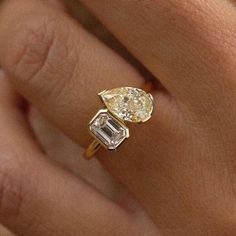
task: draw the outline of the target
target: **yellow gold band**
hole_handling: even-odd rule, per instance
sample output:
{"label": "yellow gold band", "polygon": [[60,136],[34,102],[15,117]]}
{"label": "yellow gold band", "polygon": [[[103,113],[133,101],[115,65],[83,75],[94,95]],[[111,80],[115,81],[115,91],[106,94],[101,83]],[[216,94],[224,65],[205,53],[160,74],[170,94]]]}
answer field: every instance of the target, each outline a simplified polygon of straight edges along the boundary
{"label": "yellow gold band", "polygon": [[85,153],[85,159],[89,160],[90,159],[93,157],[100,148],[101,146],[100,142],[96,140],[93,140],[93,141],[86,150]]}

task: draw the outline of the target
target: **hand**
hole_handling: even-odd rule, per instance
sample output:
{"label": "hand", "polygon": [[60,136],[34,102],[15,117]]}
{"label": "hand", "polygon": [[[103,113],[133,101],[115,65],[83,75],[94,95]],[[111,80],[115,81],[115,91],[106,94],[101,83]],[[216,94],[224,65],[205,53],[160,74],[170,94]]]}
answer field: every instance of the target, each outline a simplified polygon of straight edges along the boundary
{"label": "hand", "polygon": [[[155,112],[151,120],[143,126],[132,127],[132,138],[117,152],[99,152],[97,157],[101,162],[132,194],[134,199],[138,200],[149,217],[139,215],[140,211],[126,209],[111,201],[80,179],[48,160],[33,138],[22,107],[23,101],[12,89],[6,81],[2,80],[0,88],[0,117],[1,133],[0,137],[1,159],[1,198],[0,221],[16,233],[24,235],[157,235],[157,231],[162,235],[235,235],[235,164],[234,160],[236,152],[234,141],[236,137],[235,112],[236,103],[235,64],[235,10],[233,1],[182,1],[172,0],[148,1],[102,0],[98,1],[82,0],[110,30],[161,83],[167,90],[155,92]],[[38,0],[8,0],[0,7],[0,62],[15,89],[39,109],[66,134],[81,146],[86,147],[91,140],[87,130],[87,123],[100,107],[96,94],[103,89],[122,86],[140,87],[144,79],[135,69],[82,28],[59,8]],[[150,219],[154,222],[155,228],[151,224]]]}

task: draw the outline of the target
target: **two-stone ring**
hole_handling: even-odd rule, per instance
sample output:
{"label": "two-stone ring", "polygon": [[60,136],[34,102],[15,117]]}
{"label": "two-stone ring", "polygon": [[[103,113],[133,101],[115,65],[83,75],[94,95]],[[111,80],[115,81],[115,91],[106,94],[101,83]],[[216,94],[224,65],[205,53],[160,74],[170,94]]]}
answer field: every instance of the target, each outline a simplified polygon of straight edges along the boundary
{"label": "two-stone ring", "polygon": [[[102,146],[109,150],[116,150],[129,136],[129,129],[126,124],[127,122],[136,123],[141,123],[145,122],[150,119],[153,111],[153,98],[151,94],[143,90],[138,88],[128,87],[122,87],[101,91],[98,95],[104,104],[105,108],[99,110],[89,123],[89,131],[92,136],[94,140],[88,148],[85,153],[85,158],[90,159],[98,150]],[[144,89],[150,91],[150,86],[145,85]]]}

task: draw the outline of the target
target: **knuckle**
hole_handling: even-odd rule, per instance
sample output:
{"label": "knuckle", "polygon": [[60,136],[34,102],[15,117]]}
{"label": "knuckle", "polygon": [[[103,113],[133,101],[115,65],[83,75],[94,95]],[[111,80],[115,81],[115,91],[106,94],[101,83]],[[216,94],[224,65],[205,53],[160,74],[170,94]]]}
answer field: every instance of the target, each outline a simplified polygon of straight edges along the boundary
{"label": "knuckle", "polygon": [[[10,69],[13,73],[14,77],[20,79],[20,83],[26,86],[30,83],[31,90],[37,91],[39,90],[41,95],[48,95],[55,92],[54,90],[61,90],[60,86],[64,86],[62,79],[64,79],[63,73],[68,74],[73,70],[73,63],[69,64],[63,62],[71,55],[72,47],[68,41],[69,39],[69,28],[64,21],[53,16],[52,17],[42,18],[35,17],[32,20],[22,24],[21,28],[15,37],[13,44],[14,51],[9,58],[8,65],[10,65]],[[59,76],[55,77],[58,73],[62,74],[60,81],[56,80]]]}
{"label": "knuckle", "polygon": [[8,65],[12,68],[14,75],[23,79],[28,80],[34,75],[38,73],[46,62],[48,54],[49,54],[51,45],[53,41],[53,33],[52,29],[48,24],[46,20],[44,19],[37,20],[33,19],[32,21],[23,22],[19,23],[18,27],[19,29],[15,36],[12,40],[10,45],[12,49],[13,53],[10,53],[7,61],[7,65]]}
{"label": "knuckle", "polygon": [[24,200],[23,187],[23,183],[22,178],[17,170],[18,168],[14,162],[14,164],[9,161],[1,166],[0,171],[0,215],[5,219],[11,218],[15,218],[20,214]]}
{"label": "knuckle", "polygon": [[32,205],[33,193],[37,190],[37,186],[35,180],[37,177],[37,171],[31,166],[30,161],[24,161],[24,163],[19,160],[18,154],[4,152],[4,160],[5,161],[1,160],[0,165],[0,218],[2,223],[9,224],[19,222],[19,225],[21,225],[22,230],[30,232],[42,231],[42,235],[46,235],[43,233],[47,231],[43,226],[38,216],[29,210],[33,208],[32,206],[36,208],[39,205]]}

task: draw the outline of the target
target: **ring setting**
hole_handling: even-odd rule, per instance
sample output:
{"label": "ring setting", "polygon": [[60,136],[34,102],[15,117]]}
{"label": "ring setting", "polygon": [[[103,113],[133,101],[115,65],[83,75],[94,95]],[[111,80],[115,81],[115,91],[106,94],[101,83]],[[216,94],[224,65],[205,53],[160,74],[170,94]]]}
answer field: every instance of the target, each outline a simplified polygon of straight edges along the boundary
{"label": "ring setting", "polygon": [[89,123],[89,131],[94,139],[93,143],[88,148],[85,153],[85,157],[89,160],[101,146],[105,147],[108,150],[116,150],[129,136],[129,128],[127,127],[127,123],[144,123],[150,119],[153,111],[153,96],[143,90],[138,88],[128,87],[121,87],[103,91],[98,94],[105,107],[105,108],[99,110]]}

